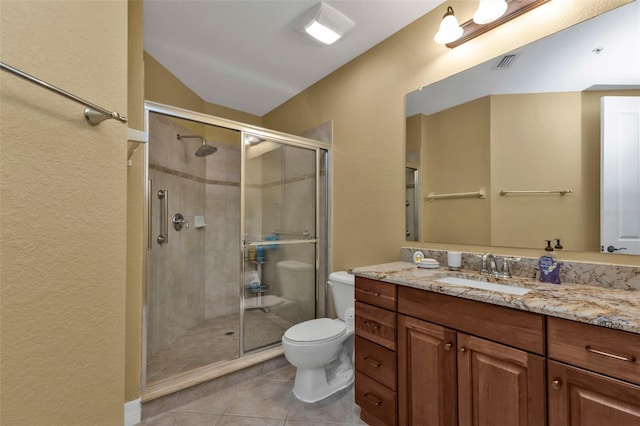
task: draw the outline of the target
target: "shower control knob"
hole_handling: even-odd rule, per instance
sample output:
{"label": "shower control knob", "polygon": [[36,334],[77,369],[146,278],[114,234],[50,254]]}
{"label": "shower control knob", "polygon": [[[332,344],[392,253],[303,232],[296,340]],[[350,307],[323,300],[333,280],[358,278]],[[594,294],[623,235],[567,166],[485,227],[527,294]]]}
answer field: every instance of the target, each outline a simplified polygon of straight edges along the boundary
{"label": "shower control knob", "polygon": [[183,227],[187,228],[188,229],[189,228],[189,224],[187,220],[185,219],[184,218],[182,214],[178,213],[176,213],[173,218],[172,220],[173,226],[176,231],[181,231]]}

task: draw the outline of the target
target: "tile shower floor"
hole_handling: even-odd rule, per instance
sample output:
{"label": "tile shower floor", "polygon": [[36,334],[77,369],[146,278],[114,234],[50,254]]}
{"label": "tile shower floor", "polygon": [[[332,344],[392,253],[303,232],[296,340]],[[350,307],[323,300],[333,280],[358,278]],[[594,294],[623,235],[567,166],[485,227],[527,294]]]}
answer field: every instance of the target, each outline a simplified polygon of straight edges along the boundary
{"label": "tile shower floor", "polygon": [[353,386],[337,393],[324,400],[314,404],[303,403],[295,398],[292,393],[295,368],[286,366],[246,381],[200,399],[143,421],[140,426],[202,426],[206,425],[287,426],[315,426],[360,425],[366,424],[359,419],[359,407],[354,404]]}
{"label": "tile shower floor", "polygon": [[[231,360],[237,358],[239,354],[239,314],[232,314],[205,320],[197,326],[181,336],[171,344],[152,356],[147,363],[147,383],[151,384],[197,368]],[[292,324],[271,312],[267,313],[260,310],[250,310],[245,312],[245,346],[246,350],[257,348],[279,342],[283,334]]]}

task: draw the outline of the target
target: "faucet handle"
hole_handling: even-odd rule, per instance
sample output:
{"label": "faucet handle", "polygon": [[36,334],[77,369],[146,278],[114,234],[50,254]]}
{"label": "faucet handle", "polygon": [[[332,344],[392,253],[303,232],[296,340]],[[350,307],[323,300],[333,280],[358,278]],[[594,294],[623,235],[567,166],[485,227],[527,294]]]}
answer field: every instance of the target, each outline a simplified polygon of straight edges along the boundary
{"label": "faucet handle", "polygon": [[500,277],[505,278],[512,278],[511,262],[517,262],[521,261],[521,258],[511,257],[505,256],[502,260],[502,270],[500,274]]}

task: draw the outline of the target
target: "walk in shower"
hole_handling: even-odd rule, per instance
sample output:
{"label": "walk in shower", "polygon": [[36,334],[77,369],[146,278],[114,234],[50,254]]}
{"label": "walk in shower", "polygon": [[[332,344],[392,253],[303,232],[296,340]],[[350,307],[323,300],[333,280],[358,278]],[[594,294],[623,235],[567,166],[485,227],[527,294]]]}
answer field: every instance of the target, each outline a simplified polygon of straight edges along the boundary
{"label": "walk in shower", "polygon": [[147,390],[198,372],[214,372],[217,367],[226,368],[242,358],[279,345],[284,331],[293,324],[325,314],[327,267],[327,178],[329,144],[210,116],[148,102],[146,106],[146,120],[149,139],[145,153],[147,168],[148,241],[143,331],[143,389]]}

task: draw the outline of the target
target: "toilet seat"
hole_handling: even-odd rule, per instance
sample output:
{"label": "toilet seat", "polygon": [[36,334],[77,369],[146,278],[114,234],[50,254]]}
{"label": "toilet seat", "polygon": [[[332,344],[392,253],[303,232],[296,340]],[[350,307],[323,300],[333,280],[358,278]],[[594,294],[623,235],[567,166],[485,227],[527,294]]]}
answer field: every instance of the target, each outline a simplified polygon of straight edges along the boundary
{"label": "toilet seat", "polygon": [[327,318],[321,318],[303,322],[293,326],[284,333],[284,338],[295,343],[307,343],[312,344],[323,343],[340,338],[346,333],[347,329],[346,325],[340,321]]}

